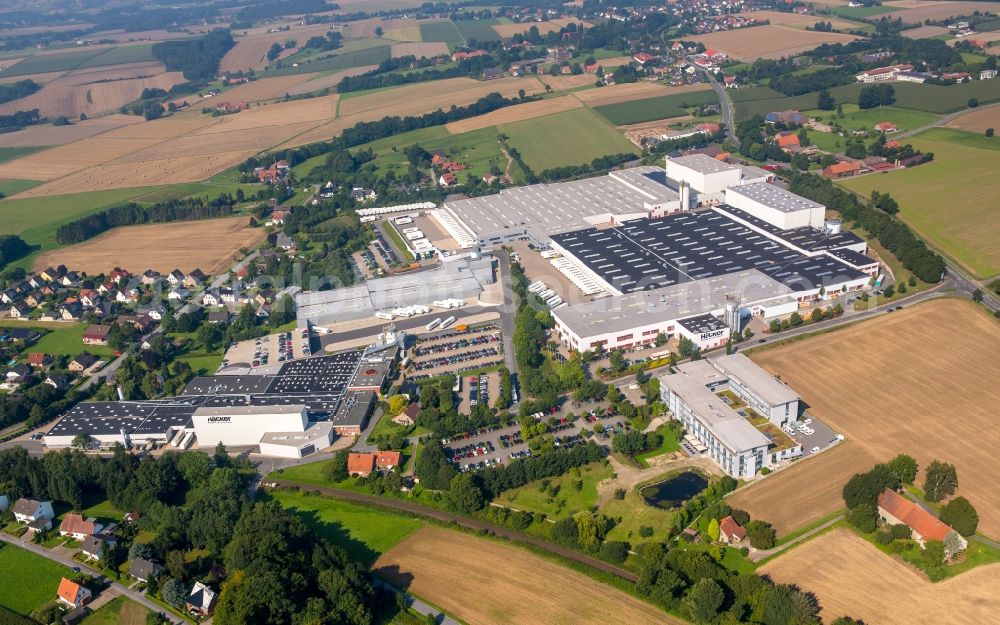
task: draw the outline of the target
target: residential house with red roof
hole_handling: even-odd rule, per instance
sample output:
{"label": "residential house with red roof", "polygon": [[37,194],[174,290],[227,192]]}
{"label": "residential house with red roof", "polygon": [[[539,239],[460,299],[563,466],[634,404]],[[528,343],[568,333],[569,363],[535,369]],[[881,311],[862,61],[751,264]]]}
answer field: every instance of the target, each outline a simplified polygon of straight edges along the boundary
{"label": "residential house with red roof", "polygon": [[57,597],[58,601],[73,609],[86,605],[92,600],[92,594],[90,590],[75,582],[63,577],[60,582],[57,592]]}
{"label": "residential house with red roof", "polygon": [[391,471],[392,469],[400,466],[402,458],[401,452],[395,451],[377,451],[373,453],[350,453],[348,457],[348,474],[353,475],[366,476],[375,470],[384,471]]}
{"label": "residential house with red roof", "polygon": [[730,544],[735,544],[740,542],[746,538],[746,530],[734,520],[732,516],[727,516],[719,522],[720,538],[723,542]]}

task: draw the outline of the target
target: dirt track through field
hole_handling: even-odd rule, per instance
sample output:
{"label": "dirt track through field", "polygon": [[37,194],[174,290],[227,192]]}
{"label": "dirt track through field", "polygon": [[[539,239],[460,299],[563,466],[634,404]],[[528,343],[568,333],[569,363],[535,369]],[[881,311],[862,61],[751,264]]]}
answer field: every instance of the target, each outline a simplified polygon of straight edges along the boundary
{"label": "dirt track through field", "polygon": [[235,253],[242,247],[252,247],[267,235],[263,228],[247,228],[248,216],[162,224],[120,227],[82,243],[61,248],[39,255],[35,260],[36,269],[63,264],[92,275],[109,271],[118,266],[130,268],[136,271],[151,269],[166,273],[178,267],[186,273],[198,267],[209,275],[223,270],[231,264]]}
{"label": "dirt track through field", "polygon": [[424,527],[381,556],[374,566],[378,575],[443,609],[469,625],[505,625],[510,623],[599,625],[614,624],[629,625],[680,624],[678,620],[616,589],[603,585],[591,578],[511,546],[436,527]]}
{"label": "dirt track through field", "polygon": [[942,582],[932,583],[908,566],[883,553],[847,529],[838,528],[798,546],[762,567],[759,572],[770,576],[777,582],[795,584],[817,595],[822,608],[821,617],[828,623],[841,616],[848,615],[873,625],[982,625],[995,622],[1000,610],[1000,596],[996,592],[1000,571],[1000,563],[979,567]]}
{"label": "dirt track through field", "polygon": [[[934,459],[957,465],[960,487],[957,494],[968,498],[979,512],[981,533],[1000,538],[1000,502],[995,485],[1000,472],[1000,434],[994,414],[1000,403],[1000,325],[971,302],[947,299],[931,301],[846,328],[751,354],[752,359],[787,383],[811,406],[811,411],[847,438],[847,444],[764,480],[732,498],[732,504],[776,524],[781,534],[842,507],[841,491],[846,477],[903,452],[915,457],[922,468]],[[922,485],[922,470],[916,481]]]}

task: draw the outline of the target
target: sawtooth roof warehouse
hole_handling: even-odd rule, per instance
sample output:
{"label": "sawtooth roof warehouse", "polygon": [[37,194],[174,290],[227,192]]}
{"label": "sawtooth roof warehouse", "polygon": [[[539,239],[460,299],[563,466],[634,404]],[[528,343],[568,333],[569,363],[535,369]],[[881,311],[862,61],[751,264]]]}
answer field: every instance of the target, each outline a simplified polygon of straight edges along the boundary
{"label": "sawtooth roof warehouse", "polygon": [[585,303],[558,306],[552,311],[562,343],[577,349],[628,348],[654,343],[658,334],[688,337],[703,350],[721,346],[748,315],[766,318],[787,315],[831,293],[863,290],[878,271],[878,261],[866,256],[867,244],[853,233],[840,231],[839,222],[825,220],[825,207],[771,183],[772,173],[755,167],[730,165],[703,154],[666,159],[666,168],[640,167],[586,180],[509,189],[491,196],[448,202],[434,216],[457,240],[488,247],[524,238],[560,253],[573,267],[610,296]]}
{"label": "sawtooth roof warehouse", "polygon": [[331,445],[334,435],[351,436],[359,434],[368,420],[398,350],[394,346],[383,350],[350,351],[288,362],[276,367],[261,367],[255,370],[239,369],[237,375],[220,374],[192,379],[178,397],[155,401],[87,402],[78,404],[50,429],[43,439],[47,447],[68,447],[78,434],[88,434],[103,447],[119,443],[125,446],[168,442],[178,448],[189,448],[196,440],[202,448],[214,447],[219,441],[229,447],[258,447],[263,455],[296,458],[303,457]]}

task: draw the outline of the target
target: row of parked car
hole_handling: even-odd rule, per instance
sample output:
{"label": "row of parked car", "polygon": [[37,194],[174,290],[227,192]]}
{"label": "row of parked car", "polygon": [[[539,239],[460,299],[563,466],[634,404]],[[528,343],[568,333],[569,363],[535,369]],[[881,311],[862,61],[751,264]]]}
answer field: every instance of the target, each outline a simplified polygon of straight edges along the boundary
{"label": "row of parked car", "polygon": [[478,435],[483,435],[493,431],[499,430],[503,426],[497,425],[487,426],[481,427],[476,430],[456,434],[446,438],[441,438],[442,445],[448,445],[449,443],[461,441]]}
{"label": "row of parked car", "polygon": [[467,464],[460,467],[460,472],[466,472],[476,470],[480,470],[488,467],[497,466],[501,466],[504,461],[500,458],[490,458],[485,460],[474,463]]}
{"label": "row of parked car", "polygon": [[524,444],[519,430],[511,434],[504,434],[499,437],[499,442],[504,449],[509,447]]}
{"label": "row of parked car", "polygon": [[470,458],[484,456],[494,452],[495,448],[490,440],[483,443],[468,445],[458,448],[446,448],[446,454],[450,455],[452,461],[456,462],[464,458]]}
{"label": "row of parked car", "polygon": [[451,342],[425,347],[416,347],[414,350],[414,356],[419,357],[440,353],[445,353],[479,345],[484,345],[498,342],[500,338],[498,334],[485,334],[469,338],[464,338]]}
{"label": "row of parked car", "polygon": [[466,337],[472,334],[491,332],[499,332],[499,326],[495,324],[487,324],[461,331],[453,330],[446,332],[441,332],[424,337],[418,337],[417,344],[425,343],[455,337]]}
{"label": "row of parked car", "polygon": [[500,355],[501,352],[499,347],[490,347],[469,352],[441,357],[414,363],[413,368],[418,371],[437,367],[461,363]]}
{"label": "row of parked car", "polygon": [[489,401],[489,388],[488,377],[484,376],[481,379],[477,376],[471,376],[469,383],[469,393],[468,397],[472,406],[475,406],[481,403],[488,405]]}
{"label": "row of parked car", "polygon": [[376,230],[376,238],[372,245],[387,265],[393,265],[397,263],[398,259],[385,240],[380,231]]}

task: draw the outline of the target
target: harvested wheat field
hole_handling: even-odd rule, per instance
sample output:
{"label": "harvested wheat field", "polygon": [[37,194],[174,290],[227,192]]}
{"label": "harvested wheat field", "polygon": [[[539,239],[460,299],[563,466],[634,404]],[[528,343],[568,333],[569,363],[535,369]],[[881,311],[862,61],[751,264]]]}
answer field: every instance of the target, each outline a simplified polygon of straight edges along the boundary
{"label": "harvested wheat field", "polygon": [[[814,26],[819,18],[814,14],[812,15],[765,10],[741,13],[733,16],[766,21],[773,25],[781,25],[801,29]],[[859,27],[859,23],[838,18],[835,16],[825,15],[820,19],[831,23],[834,29],[841,30],[855,29]]]}
{"label": "harvested wheat field", "polygon": [[841,490],[843,485],[856,473],[889,458],[877,458],[852,441],[847,441],[806,460],[801,460],[778,472],[770,475],[728,498],[727,502],[733,507],[746,510],[754,517],[764,519],[773,524],[779,536],[784,536],[798,528],[812,523],[844,506]]}
{"label": "harvested wheat field", "polygon": [[[945,20],[954,16],[970,15],[974,12],[989,13],[997,13],[1000,9],[1000,3],[994,2],[948,1],[944,2],[918,2],[909,3],[910,8],[878,15],[879,18],[900,19],[905,23],[922,23],[926,20],[937,21]],[[887,3],[893,6],[901,6],[896,3]]]}
{"label": "harvested wheat field", "polygon": [[[848,439],[839,463],[827,458],[807,459],[789,471],[789,479],[767,479],[737,496],[752,513],[768,520],[777,519],[786,530],[804,524],[810,515],[823,515],[843,506],[839,498],[847,465],[856,471],[866,470],[875,461],[885,461],[902,452],[915,457],[922,468],[935,459],[956,465],[960,484],[958,494],[970,500],[980,513],[980,532],[1000,538],[1000,498],[996,494],[996,480],[1000,473],[1000,430],[996,426],[995,409],[1000,403],[1000,325],[972,302],[944,299],[918,304],[898,313],[751,354],[752,359],[795,389],[811,407],[811,411]],[[818,461],[839,474],[834,479],[807,465]],[[796,469],[816,476],[810,485],[794,478]]]}
{"label": "harvested wheat field", "polygon": [[57,71],[53,72],[39,73],[27,75],[3,76],[0,73],[0,84],[4,84],[22,81],[26,79],[30,79],[39,84],[43,85],[65,74],[65,71]]}
{"label": "harvested wheat field", "polygon": [[945,124],[945,127],[971,131],[978,133],[982,133],[988,128],[1000,128],[1000,107],[996,106],[990,106],[969,110]]}
{"label": "harvested wheat field", "polygon": [[224,116],[221,122],[194,132],[199,135],[208,135],[227,132],[252,130],[269,126],[279,126],[309,122],[318,123],[333,119],[336,115],[337,94],[322,97],[255,106],[239,113]]}
{"label": "harvested wheat field", "polygon": [[757,58],[776,58],[793,55],[805,51],[813,49],[823,43],[845,43],[857,38],[849,35],[804,30],[787,26],[767,25],[690,37],[691,41],[701,42],[707,47],[714,48],[726,53],[729,57],[740,60],[752,61]]}
{"label": "harvested wheat field", "polygon": [[937,37],[943,34],[948,34],[949,30],[945,27],[941,26],[920,26],[920,27],[904,30],[899,34],[911,39],[921,39]]}
{"label": "harvested wheat field", "polygon": [[553,76],[546,74],[538,76],[538,79],[550,87],[555,91],[559,91],[594,85],[598,79],[594,74],[583,73],[576,75],[563,75]]}
{"label": "harvested wheat field", "polygon": [[506,625],[511,623],[595,625],[644,625],[681,624],[679,620],[614,588],[602,584],[584,575],[511,546],[428,525],[382,555],[374,565],[376,574],[441,608],[469,625]]}
{"label": "harvested wheat field", "polygon": [[319,73],[305,73],[263,78],[239,85],[217,97],[232,102],[246,102],[251,103],[279,98],[291,93],[294,87],[318,77]]}
{"label": "harvested wheat field", "polygon": [[81,85],[93,83],[100,81],[114,81],[132,78],[152,77],[165,72],[165,66],[157,61],[148,61],[132,63],[77,69],[64,74],[50,83],[52,85]]}
{"label": "harvested wheat field", "polygon": [[422,42],[421,30],[419,25],[413,25],[402,28],[386,29],[383,35],[385,39],[402,42]]}
{"label": "harvested wheat field", "polygon": [[505,39],[520,33],[525,33],[529,31],[531,27],[536,27],[542,36],[550,32],[557,31],[571,23],[575,23],[579,27],[588,28],[592,25],[581,20],[569,19],[554,19],[549,21],[540,22],[501,24],[493,26],[493,30],[501,37]]}
{"label": "harvested wheat field", "polygon": [[437,56],[448,55],[449,51],[447,44],[443,42],[411,42],[409,43],[399,43],[391,46],[391,56],[395,58],[412,55],[418,58],[432,58]]}
{"label": "harvested wheat field", "polygon": [[164,72],[151,77],[85,83],[76,85],[70,84],[59,84],[65,77],[51,82],[35,93],[23,98],[0,105],[0,114],[10,114],[19,110],[39,109],[43,115],[48,117],[65,116],[72,118],[78,117],[82,113],[91,116],[108,111],[117,110],[122,106],[138,99],[144,88],[168,89],[185,81],[180,72]]}
{"label": "harvested wheat field", "polygon": [[708,90],[712,87],[706,83],[700,83],[675,87],[668,87],[659,83],[647,82],[639,82],[616,85],[577,92],[572,95],[579,99],[585,104],[592,107],[597,107],[627,101]]}
{"label": "harvested wheat field", "polygon": [[384,34],[394,30],[400,30],[408,28],[416,28],[419,32],[419,21],[411,18],[383,19],[379,18],[371,18],[367,19],[348,22],[345,26],[345,37],[356,38],[367,38],[376,37],[375,28],[382,28]]}
{"label": "harvested wheat field", "polygon": [[1000,564],[982,566],[942,582],[932,583],[906,565],[886,555],[847,529],[838,528],[813,539],[766,564],[758,572],[769,575],[778,582],[798,585],[816,595],[822,608],[821,617],[828,623],[840,616],[848,615],[874,625],[981,625],[995,621],[1000,609],[1000,597],[996,592],[1000,571]]}
{"label": "harvested wheat field", "polygon": [[0,134],[0,147],[52,146],[66,144],[113,130],[123,126],[142,123],[144,119],[139,116],[115,114],[74,122],[72,125],[59,127],[48,125],[30,127],[20,131]]}
{"label": "harvested wheat field", "polygon": [[326,89],[334,90],[344,77],[358,75],[377,68],[377,64],[365,66],[357,67],[319,76],[290,88],[287,92],[291,95],[298,95]]}
{"label": "harvested wheat field", "polygon": [[483,115],[447,124],[446,127],[451,134],[457,134],[494,126],[501,124],[516,122],[536,118],[577,108],[582,108],[583,104],[577,99],[569,95],[536,101],[503,108]]}
{"label": "harvested wheat field", "polygon": [[247,228],[248,216],[224,218],[162,224],[120,227],[85,242],[44,253],[36,258],[35,263],[42,267],[50,265],[66,264],[92,275],[109,271],[117,266],[146,267],[165,273],[177,268],[185,272],[198,268],[210,274],[218,273],[230,265],[240,247],[252,247],[266,236],[264,228]]}

